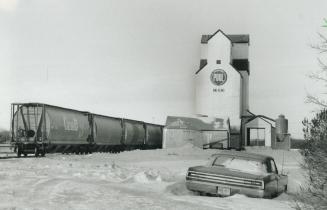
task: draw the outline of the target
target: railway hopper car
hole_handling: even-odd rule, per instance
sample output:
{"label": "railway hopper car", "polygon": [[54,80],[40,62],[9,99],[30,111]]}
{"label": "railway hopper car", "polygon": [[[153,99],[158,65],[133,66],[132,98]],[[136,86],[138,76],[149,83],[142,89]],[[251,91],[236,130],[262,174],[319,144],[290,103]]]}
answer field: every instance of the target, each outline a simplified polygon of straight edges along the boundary
{"label": "railway hopper car", "polygon": [[145,140],[145,123],[140,121],[132,120],[128,119],[124,119],[122,120],[124,129],[123,138],[123,143],[126,149],[130,150],[131,149],[143,149]]}
{"label": "railway hopper car", "polygon": [[122,151],[124,148],[122,143],[123,139],[123,125],[122,120],[121,118],[117,118],[99,115],[95,114],[91,114],[93,123],[93,131],[92,135],[94,140],[94,146],[92,147],[94,151],[107,152],[113,152]]}
{"label": "railway hopper car", "polygon": [[145,123],[145,128],[146,134],[145,143],[144,145],[145,149],[155,149],[162,148],[163,134],[163,126],[154,124],[151,124]]}
{"label": "railway hopper car", "polygon": [[15,142],[15,148],[18,156],[34,153],[36,157],[40,154],[44,156],[46,150],[50,151],[53,150],[60,150],[64,151],[68,150],[77,151],[88,151],[91,139],[90,136],[90,126],[89,115],[87,112],[83,112],[49,105],[34,103],[28,103],[24,104],[12,104],[12,122],[11,126],[12,142]]}
{"label": "railway hopper car", "polygon": [[46,152],[77,153],[87,153],[99,151],[102,152],[117,152],[125,150],[138,149],[151,149],[162,148],[162,132],[163,126],[159,125],[151,124],[140,121],[112,117],[101,115],[39,103],[13,103],[11,109],[11,140],[14,145],[18,156],[30,154],[40,155],[44,156]]}

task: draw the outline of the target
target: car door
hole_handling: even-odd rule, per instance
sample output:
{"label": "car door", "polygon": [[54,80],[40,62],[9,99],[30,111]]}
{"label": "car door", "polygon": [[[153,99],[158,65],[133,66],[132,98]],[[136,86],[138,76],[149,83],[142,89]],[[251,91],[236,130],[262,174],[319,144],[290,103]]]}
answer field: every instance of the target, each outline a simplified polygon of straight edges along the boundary
{"label": "car door", "polygon": [[287,180],[288,182],[287,176],[279,173],[278,172],[275,161],[272,159],[271,158],[271,163],[274,168],[275,168],[277,176],[277,192],[280,193],[284,192],[285,188],[286,184],[287,186]]}
{"label": "car door", "polygon": [[272,171],[275,171],[277,178],[277,193],[282,193],[285,189],[286,184],[287,186],[287,176],[280,174],[279,174],[275,163],[273,159],[270,159],[270,163],[272,168]]}
{"label": "car door", "polygon": [[275,168],[271,166],[271,159],[268,159],[266,162],[267,171],[268,175],[268,181],[265,186],[265,190],[268,195],[273,196],[277,194],[278,182],[278,177],[275,170],[274,170]]}

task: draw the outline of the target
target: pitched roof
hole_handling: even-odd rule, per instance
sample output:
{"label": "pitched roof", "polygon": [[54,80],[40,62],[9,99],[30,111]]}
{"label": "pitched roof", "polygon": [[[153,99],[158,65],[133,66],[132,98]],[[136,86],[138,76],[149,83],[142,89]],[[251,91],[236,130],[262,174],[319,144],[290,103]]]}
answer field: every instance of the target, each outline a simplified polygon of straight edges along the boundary
{"label": "pitched roof", "polygon": [[275,120],[266,116],[262,115],[257,115],[253,116],[251,119],[250,117],[246,123],[247,124],[256,119],[259,118],[268,123],[273,127],[274,127]]}
{"label": "pitched roof", "polygon": [[228,130],[228,124],[226,120],[219,118],[202,118],[204,119],[193,117],[186,117],[172,116],[168,116],[166,122],[166,128],[171,129],[179,129],[200,130]]}
{"label": "pitched roof", "polygon": [[249,45],[249,35],[247,34],[234,34],[230,35],[226,34],[222,31],[219,28],[214,34],[210,35],[202,35],[201,42],[203,44],[207,44],[209,40],[213,37],[219,32],[220,32],[226,36],[232,43],[248,43]]}
{"label": "pitched roof", "polygon": [[207,59],[201,59],[200,62],[200,66],[197,72],[196,73],[196,74],[202,70],[207,64]]}
{"label": "pitched roof", "polygon": [[249,122],[259,117],[260,118],[266,119],[271,121],[274,122],[275,122],[275,120],[264,115],[257,115],[253,116],[252,118],[250,118],[248,122]]}
{"label": "pitched roof", "polygon": [[250,74],[249,67],[249,63],[248,59],[233,59],[231,64],[232,64],[233,67],[238,71],[247,71],[248,73],[249,74]]}

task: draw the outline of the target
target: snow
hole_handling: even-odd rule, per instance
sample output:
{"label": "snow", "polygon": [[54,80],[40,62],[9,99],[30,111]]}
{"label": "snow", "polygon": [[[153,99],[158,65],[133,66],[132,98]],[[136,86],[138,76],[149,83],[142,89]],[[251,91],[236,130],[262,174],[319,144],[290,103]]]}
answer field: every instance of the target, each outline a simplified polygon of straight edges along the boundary
{"label": "snow", "polygon": [[28,157],[24,158],[10,158],[0,159],[0,209],[113,209],[232,209],[287,209],[291,209],[294,203],[292,198],[303,182],[303,178],[299,164],[302,158],[297,151],[252,150],[252,152],[272,155],[275,159],[279,169],[281,168],[284,152],[284,172],[289,175],[289,191],[272,200],[268,199],[249,198],[243,195],[236,195],[226,198],[201,196],[187,190],[185,186],[185,177],[188,166],[205,165],[212,155],[219,150],[203,150],[186,144],[184,147],[158,150],[139,150],[123,152],[118,154],[104,153],[95,153],[88,155],[74,155],[48,154],[43,158]]}
{"label": "snow", "polygon": [[267,170],[266,165],[259,161],[247,160],[242,159],[238,158],[230,157],[220,157],[215,160],[213,164],[218,166],[222,166],[229,169],[258,175],[267,175]]}

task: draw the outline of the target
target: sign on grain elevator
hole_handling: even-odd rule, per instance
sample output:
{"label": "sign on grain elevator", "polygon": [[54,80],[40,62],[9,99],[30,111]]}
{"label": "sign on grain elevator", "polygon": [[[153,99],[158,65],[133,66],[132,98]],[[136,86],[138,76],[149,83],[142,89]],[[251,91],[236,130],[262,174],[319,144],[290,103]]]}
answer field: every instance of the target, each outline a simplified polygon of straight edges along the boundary
{"label": "sign on grain elevator", "polygon": [[196,105],[196,114],[202,116],[220,117],[225,119],[229,118],[231,126],[240,128],[241,117],[247,115],[248,115],[249,103],[248,97],[249,93],[249,63],[248,61],[249,35],[226,35],[220,29],[212,35],[203,35],[201,41],[201,54],[200,67],[196,74],[196,97],[195,101]]}

